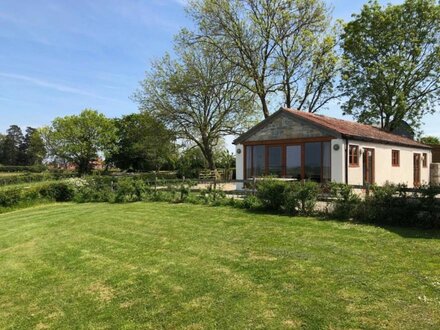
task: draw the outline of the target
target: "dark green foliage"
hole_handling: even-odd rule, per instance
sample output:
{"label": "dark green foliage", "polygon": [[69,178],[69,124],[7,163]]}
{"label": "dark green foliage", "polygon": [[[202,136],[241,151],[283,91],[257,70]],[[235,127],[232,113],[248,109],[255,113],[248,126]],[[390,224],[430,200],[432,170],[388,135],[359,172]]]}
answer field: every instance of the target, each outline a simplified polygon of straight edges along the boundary
{"label": "dark green foliage", "polygon": [[332,217],[338,219],[345,220],[352,219],[356,212],[358,207],[361,200],[359,196],[355,194],[351,186],[344,184],[340,184],[332,183],[330,189],[331,189],[331,193],[334,198],[333,205]]}
{"label": "dark green foliage", "polygon": [[22,175],[16,175],[16,174],[5,176],[0,176],[0,186],[4,186],[8,185],[26,183],[37,182],[62,179],[75,177],[77,174],[70,172],[62,173],[64,172],[45,172],[43,173],[26,173]]}
{"label": "dark green foliage", "polygon": [[73,200],[74,194],[74,190],[72,186],[64,182],[58,183],[52,183],[43,185],[39,189],[39,193],[41,197],[59,202],[65,202]]}
{"label": "dark green foliage", "polygon": [[22,194],[21,195],[22,191],[21,190],[17,188],[13,188],[13,189],[4,190],[0,190],[0,206],[3,207],[10,207],[14,206],[20,202]]}
{"label": "dark green foliage", "polygon": [[241,204],[237,204],[237,206],[247,209],[253,210],[257,210],[262,208],[261,202],[259,198],[258,198],[254,195],[246,195]]}
{"label": "dark green foliage", "polygon": [[339,219],[352,219],[359,222],[371,223],[379,225],[406,226],[426,228],[440,228],[440,201],[435,196],[440,193],[438,187],[424,186],[417,189],[411,194],[407,192],[406,186],[388,184],[381,187],[376,186],[372,186],[368,195],[362,200],[352,192],[351,188],[344,185],[337,185],[334,191],[337,191],[332,216]]}
{"label": "dark green foliage", "polygon": [[47,170],[47,167],[42,165],[23,166],[19,165],[9,165],[3,166],[5,165],[0,165],[0,172],[25,172],[40,173]]}
{"label": "dark green foliage", "polygon": [[440,6],[436,0],[407,0],[400,4],[383,6],[377,1],[371,0],[364,6],[359,14],[353,15],[352,20],[344,25],[344,32],[341,37],[344,57],[341,86],[347,97],[343,107],[346,113],[352,115],[361,122],[369,124],[379,124],[382,128],[392,131],[402,127],[402,121],[408,122],[413,130],[419,127],[425,115],[435,112],[440,101],[439,95],[440,85]]}
{"label": "dark green foliage", "polygon": [[281,211],[284,204],[284,195],[285,191],[290,187],[286,182],[274,179],[265,179],[257,182],[257,188],[256,197],[261,201],[262,207],[268,210],[275,211]]}
{"label": "dark green foliage", "polygon": [[435,136],[425,136],[420,139],[420,143],[421,142],[425,144],[434,145],[440,145],[440,138]]}
{"label": "dark green foliage", "polygon": [[277,212],[285,212],[292,215],[299,213],[306,215],[311,215],[314,211],[319,193],[319,185],[313,182],[286,182],[274,179],[266,179],[257,183],[257,189],[256,196],[259,200],[263,208]]}
{"label": "dark green foliage", "polygon": [[134,202],[143,200],[144,195],[150,192],[150,190],[143,180],[139,179],[124,178],[118,181],[114,188],[115,193],[115,197],[114,201],[118,203],[125,202]]}
{"label": "dark green foliage", "polygon": [[177,176],[181,178],[185,177],[186,178],[198,178],[201,171],[207,167],[206,161],[200,149],[198,148],[191,148],[184,151],[180,156],[176,164]]}
{"label": "dark green foliage", "polygon": [[173,168],[177,155],[177,151],[174,143],[175,137],[172,131],[168,130],[161,122],[157,120],[147,113],[141,113],[128,115],[116,120],[116,124],[118,137],[117,148],[114,149],[109,157],[109,161],[113,163],[119,168],[123,170],[144,171],[158,170],[162,168]]}

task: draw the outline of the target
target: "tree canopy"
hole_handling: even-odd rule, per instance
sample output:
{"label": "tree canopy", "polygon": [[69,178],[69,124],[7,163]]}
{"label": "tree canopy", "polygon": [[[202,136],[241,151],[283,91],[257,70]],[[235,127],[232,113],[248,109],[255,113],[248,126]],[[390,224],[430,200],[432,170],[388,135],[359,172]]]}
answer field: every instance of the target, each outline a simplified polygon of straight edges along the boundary
{"label": "tree canopy", "polygon": [[153,117],[147,112],[128,115],[116,120],[117,134],[117,146],[108,159],[115,164],[118,168],[125,170],[144,171],[159,170],[166,166],[171,167],[177,157],[177,153],[176,146],[174,142],[175,138],[174,133],[168,129],[159,121]]}
{"label": "tree canopy", "polygon": [[270,115],[269,100],[279,98],[287,106],[314,112],[320,109],[337,96],[333,87],[339,68],[339,59],[335,51],[336,41],[333,30],[328,29],[330,22],[328,9],[322,0],[193,0],[189,6],[189,12],[197,27],[193,38],[194,42],[200,42],[211,46],[221,57],[239,70],[242,77],[248,78],[240,84],[245,89],[258,97],[265,117]]}
{"label": "tree canopy", "polygon": [[92,161],[97,159],[101,155],[108,156],[116,145],[116,129],[113,120],[106,118],[103,114],[91,109],[85,109],[78,115],[74,115],[55,118],[49,127],[44,127],[41,131],[46,143],[50,156],[64,160],[76,164],[81,174],[90,172],[92,168]]}
{"label": "tree canopy", "polygon": [[238,68],[223,59],[215,50],[205,44],[190,44],[186,34],[182,33],[179,37],[179,42],[176,48],[177,58],[172,60],[169,54],[153,64],[153,68],[147,75],[140,88],[135,95],[141,110],[149,113],[162,122],[176,133],[177,137],[191,141],[199,147],[207,162],[210,169],[214,169],[215,165],[213,149],[224,135],[239,133],[254,117],[255,109],[254,96],[243,91],[241,84],[245,83],[246,79]]}
{"label": "tree canopy", "polygon": [[440,7],[435,0],[406,0],[403,4],[382,6],[376,1],[371,1],[364,6],[360,14],[354,15],[353,20],[345,25],[342,40],[344,63],[341,87],[348,98],[343,106],[345,112],[354,116],[358,121],[369,124],[379,124],[382,128],[393,131],[404,121],[408,122],[414,129],[418,128],[424,115],[435,111],[440,99]]}

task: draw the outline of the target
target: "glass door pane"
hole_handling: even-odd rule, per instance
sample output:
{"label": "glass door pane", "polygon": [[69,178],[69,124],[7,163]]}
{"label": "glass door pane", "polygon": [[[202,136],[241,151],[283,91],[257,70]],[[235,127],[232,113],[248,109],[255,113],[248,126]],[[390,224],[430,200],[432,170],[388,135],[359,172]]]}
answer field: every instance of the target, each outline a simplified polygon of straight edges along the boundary
{"label": "glass door pane", "polygon": [[286,149],[286,177],[290,178],[294,178],[298,180],[301,180],[301,145],[293,145],[291,146],[287,146]]}
{"label": "glass door pane", "polygon": [[329,142],[323,142],[322,145],[323,150],[322,152],[323,162],[322,160],[323,168],[323,182],[327,182],[331,181],[331,143]]}
{"label": "glass door pane", "polygon": [[253,176],[256,177],[263,176],[265,173],[265,146],[263,145],[257,145],[253,147]]}
{"label": "glass door pane", "polygon": [[282,147],[280,146],[272,146],[268,147],[268,175],[273,176],[281,177],[282,173]]}
{"label": "glass door pane", "polygon": [[312,142],[310,143],[305,143],[305,178],[317,182],[321,182],[321,161],[322,157],[321,150],[321,142]]}

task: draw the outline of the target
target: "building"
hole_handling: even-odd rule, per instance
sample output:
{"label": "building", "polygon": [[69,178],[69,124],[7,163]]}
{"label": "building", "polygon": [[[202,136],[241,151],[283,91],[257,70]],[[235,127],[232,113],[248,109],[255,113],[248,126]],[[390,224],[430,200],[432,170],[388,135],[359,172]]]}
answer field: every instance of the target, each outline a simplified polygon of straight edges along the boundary
{"label": "building", "polygon": [[[234,140],[236,151],[236,174],[237,180],[249,179],[255,177],[272,176],[297,180],[305,179],[320,182],[330,181],[355,185],[395,183],[403,183],[411,187],[417,186],[430,181],[430,166],[432,155],[430,147],[406,137],[390,133],[375,127],[358,123],[290,109],[282,108]],[[241,189],[243,184],[238,184],[236,188]]]}

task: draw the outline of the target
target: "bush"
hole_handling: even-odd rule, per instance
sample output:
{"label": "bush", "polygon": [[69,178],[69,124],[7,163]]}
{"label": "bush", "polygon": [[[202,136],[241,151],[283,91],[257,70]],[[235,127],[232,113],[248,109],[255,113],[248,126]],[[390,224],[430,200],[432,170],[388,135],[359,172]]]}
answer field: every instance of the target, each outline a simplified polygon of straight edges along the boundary
{"label": "bush", "polygon": [[118,181],[115,188],[115,197],[114,201],[118,203],[128,202],[132,202],[141,201],[144,197],[144,196],[149,190],[146,184],[140,179],[135,179],[125,178]]}
{"label": "bush", "polygon": [[113,190],[113,182],[107,178],[103,179],[96,177],[84,179],[84,178],[73,179],[69,181],[72,186],[74,190],[74,201],[81,203],[90,202],[113,202],[115,198]]}
{"label": "bush", "polygon": [[352,219],[356,215],[361,199],[357,194],[355,194],[351,186],[344,184],[339,184],[333,183],[330,188],[331,194],[335,199],[334,202],[334,206],[332,212],[332,216],[337,219],[344,220]]}
{"label": "bush", "polygon": [[74,196],[74,188],[67,183],[61,182],[57,183],[51,183],[43,185],[39,188],[39,193],[42,197],[47,199],[52,200],[59,202],[65,202],[73,200]]}
{"label": "bush", "polygon": [[21,198],[21,189],[17,188],[12,188],[14,189],[0,190],[0,206],[3,207],[11,207],[16,205],[20,202]]}
{"label": "bush", "polygon": [[22,166],[3,165],[0,165],[0,172],[27,172],[40,173],[47,170],[47,169],[48,168],[43,165]]}
{"label": "bush", "polygon": [[289,185],[286,182],[278,180],[272,179],[265,179],[258,182],[256,186],[256,196],[259,200],[263,208],[268,210],[275,211],[281,211],[284,203],[284,194]]}
{"label": "bush", "polygon": [[292,183],[287,186],[284,192],[283,206],[283,210],[289,214],[294,215],[298,213],[305,215],[309,215],[313,214],[316,204],[319,193],[319,185],[314,182],[306,182],[302,183]]}
{"label": "bush", "polygon": [[246,209],[254,210],[261,209],[262,207],[262,205],[260,199],[253,195],[247,195],[243,200],[241,205],[238,205]]}

